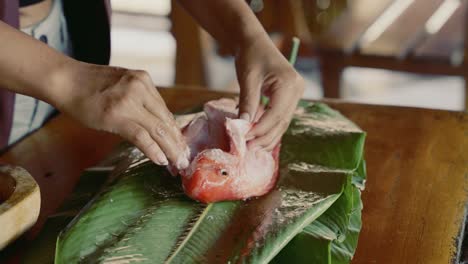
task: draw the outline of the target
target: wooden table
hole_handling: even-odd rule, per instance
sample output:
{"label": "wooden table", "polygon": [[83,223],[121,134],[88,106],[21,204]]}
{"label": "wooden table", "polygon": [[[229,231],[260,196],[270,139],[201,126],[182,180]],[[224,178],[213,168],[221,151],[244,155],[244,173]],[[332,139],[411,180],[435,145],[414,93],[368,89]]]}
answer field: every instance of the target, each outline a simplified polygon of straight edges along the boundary
{"label": "wooden table", "polygon": [[[460,239],[467,202],[468,172],[468,114],[463,113],[410,108],[366,105],[327,101],[333,108],[339,110],[367,132],[366,153],[368,180],[363,196],[364,205],[363,218],[363,228],[360,236],[358,249],[353,263],[449,263],[456,255],[456,242]],[[24,167],[35,177],[41,187],[42,205],[40,220],[26,237],[33,239],[50,213],[54,211],[72,190],[82,170],[102,160],[120,140],[116,137],[84,128],[62,114],[50,122],[46,126],[24,140],[0,157],[0,161]],[[177,111],[200,104],[205,101],[225,95],[221,93],[203,90],[183,89],[162,89],[161,92],[171,110]]]}

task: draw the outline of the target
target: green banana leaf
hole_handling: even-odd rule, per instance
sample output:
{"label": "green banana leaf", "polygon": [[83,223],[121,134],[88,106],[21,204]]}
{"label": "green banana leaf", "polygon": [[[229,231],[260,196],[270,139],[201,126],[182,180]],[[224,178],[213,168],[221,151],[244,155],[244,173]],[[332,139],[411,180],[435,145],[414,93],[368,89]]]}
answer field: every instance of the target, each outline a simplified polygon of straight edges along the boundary
{"label": "green banana leaf", "polygon": [[[286,263],[291,260],[291,263],[331,263],[335,264],[350,263],[355,252],[361,227],[361,215],[362,205],[360,188],[362,185],[354,182],[362,183],[365,178],[365,162],[363,160],[351,179],[349,179],[343,193],[337,201],[323,214],[309,225],[286,246],[276,257],[272,263]],[[311,254],[312,250],[315,253]]]}
{"label": "green banana leaf", "polygon": [[[223,202],[206,205],[191,200],[184,195],[179,179],[169,176],[165,169],[146,161],[139,155],[129,157],[123,170],[116,172],[117,179],[105,188],[61,233],[57,241],[55,263],[93,263],[114,261],[120,263],[140,262],[147,263],[265,263],[270,261],[287,245],[286,250],[300,238],[321,238],[313,233],[314,226],[310,224],[321,218],[336,207],[335,213],[343,213],[342,207],[346,210],[354,205],[348,206],[349,195],[360,201],[359,197],[349,190],[352,182],[363,182],[363,180],[353,180],[362,157],[365,133],[337,112],[322,104],[301,103],[291,125],[283,139],[280,165],[281,175],[277,188],[265,196],[247,201]],[[329,253],[338,256],[349,248],[355,250],[351,235],[342,235],[343,239],[327,239],[343,243],[334,247],[332,243],[328,243]],[[346,215],[346,221],[360,224],[360,214]],[[306,252],[313,255],[322,244],[314,240],[318,247],[307,245]],[[343,234],[333,230],[338,226],[342,231],[344,224],[329,225],[329,231],[323,233]],[[326,259],[325,254],[320,260]]]}
{"label": "green banana leaf", "polygon": [[54,263],[56,241],[59,234],[87,203],[99,192],[109,175],[109,171],[103,171],[85,170],[82,174],[72,194],[67,199],[64,204],[60,207],[54,215],[49,216],[39,235],[27,245],[22,256],[21,263],[26,264],[47,264]]}
{"label": "green banana leaf", "polygon": [[361,198],[361,190],[363,190],[366,176],[365,166],[365,162],[363,159],[352,179],[352,185],[348,185],[349,189],[345,196],[351,203],[350,211],[347,211],[348,218],[347,227],[344,234],[344,239],[338,240],[333,240],[331,249],[332,263],[350,263],[353,257],[357,247],[359,235],[362,225],[361,216],[361,212],[363,208],[363,204]]}

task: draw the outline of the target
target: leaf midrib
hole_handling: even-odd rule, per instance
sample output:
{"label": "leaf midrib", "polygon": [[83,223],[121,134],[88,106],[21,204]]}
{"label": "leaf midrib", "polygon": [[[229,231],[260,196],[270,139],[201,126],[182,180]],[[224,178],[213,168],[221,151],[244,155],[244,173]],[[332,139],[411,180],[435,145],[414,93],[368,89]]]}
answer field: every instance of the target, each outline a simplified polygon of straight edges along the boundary
{"label": "leaf midrib", "polygon": [[210,203],[204,210],[203,212],[195,223],[190,231],[179,245],[177,249],[169,256],[168,257],[164,263],[167,264],[171,263],[174,259],[185,246],[190,239],[203,221],[202,221],[206,216],[212,207],[214,203]]}

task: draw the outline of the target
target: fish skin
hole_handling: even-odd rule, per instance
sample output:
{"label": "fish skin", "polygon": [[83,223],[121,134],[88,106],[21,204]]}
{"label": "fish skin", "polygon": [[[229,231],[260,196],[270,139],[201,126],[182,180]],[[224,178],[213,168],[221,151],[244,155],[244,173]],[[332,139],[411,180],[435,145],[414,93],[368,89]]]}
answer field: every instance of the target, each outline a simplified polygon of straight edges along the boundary
{"label": "fish skin", "polygon": [[278,179],[280,143],[271,152],[260,148],[249,148],[245,136],[254,124],[245,120],[237,119],[237,103],[230,99],[220,99],[208,102],[204,106],[204,115],[198,115],[181,129],[191,152],[189,168],[178,171],[182,178],[182,183],[185,193],[193,199],[206,203],[230,200],[243,200],[253,197],[264,195],[274,188]]}

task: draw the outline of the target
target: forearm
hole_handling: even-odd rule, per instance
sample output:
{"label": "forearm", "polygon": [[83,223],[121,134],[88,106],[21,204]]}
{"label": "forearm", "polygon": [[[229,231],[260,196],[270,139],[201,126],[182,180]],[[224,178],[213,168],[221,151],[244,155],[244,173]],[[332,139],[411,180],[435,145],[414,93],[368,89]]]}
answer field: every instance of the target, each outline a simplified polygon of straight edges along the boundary
{"label": "forearm", "polygon": [[63,55],[44,44],[0,22],[0,40],[2,44],[0,51],[0,87],[4,87],[14,92],[29,95],[50,103],[65,113],[91,128],[118,134],[134,144],[153,161],[160,165],[168,165],[169,162],[182,171],[189,165],[188,157],[190,152],[174,119],[155,87],[150,77],[146,72],[115,67],[90,64],[74,60]]}
{"label": "forearm", "polygon": [[268,36],[260,23],[248,5],[244,0],[204,0],[202,5],[200,1],[186,0],[178,0],[182,5],[200,24],[204,28],[218,41],[224,46],[229,48],[234,55],[243,45],[247,45],[253,41],[258,40],[266,40]]}
{"label": "forearm", "polygon": [[5,88],[13,92],[27,95],[52,103],[58,102],[65,89],[70,88],[65,85],[67,77],[63,74],[75,61],[63,55],[49,47],[45,44],[13,28],[0,21],[0,37],[2,44],[0,51],[0,87]]}

